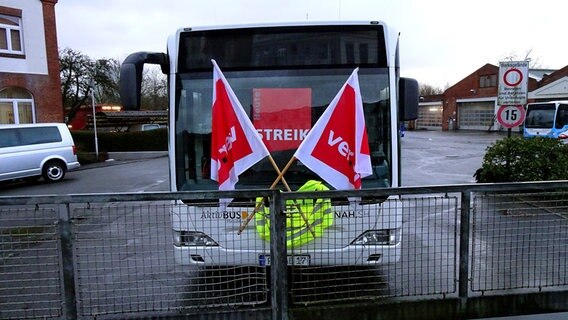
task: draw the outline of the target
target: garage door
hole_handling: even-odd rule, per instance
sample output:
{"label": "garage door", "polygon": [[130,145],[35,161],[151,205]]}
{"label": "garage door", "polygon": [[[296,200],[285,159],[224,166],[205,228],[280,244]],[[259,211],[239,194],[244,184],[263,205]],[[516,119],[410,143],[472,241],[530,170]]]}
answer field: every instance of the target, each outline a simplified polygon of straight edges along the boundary
{"label": "garage door", "polygon": [[442,115],[443,109],[442,105],[432,105],[428,106],[420,106],[418,112],[418,117],[416,121],[416,128],[420,129],[441,130],[442,126]]}
{"label": "garage door", "polygon": [[495,117],[495,101],[490,101],[486,102],[476,102],[458,103],[458,123],[459,129],[468,130],[487,130],[493,125]]}

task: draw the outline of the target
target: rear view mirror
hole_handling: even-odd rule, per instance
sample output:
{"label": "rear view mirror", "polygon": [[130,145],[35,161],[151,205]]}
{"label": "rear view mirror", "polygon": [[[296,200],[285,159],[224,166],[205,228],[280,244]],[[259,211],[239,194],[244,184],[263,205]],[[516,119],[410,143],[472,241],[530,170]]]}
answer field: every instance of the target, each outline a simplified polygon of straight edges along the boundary
{"label": "rear view mirror", "polygon": [[419,88],[418,83],[415,79],[407,78],[399,78],[399,120],[402,121],[414,120],[418,118],[419,92]]}
{"label": "rear view mirror", "polygon": [[150,52],[136,52],[128,56],[121,65],[120,74],[120,81],[119,85],[121,101],[124,110],[140,110],[141,94],[141,86],[143,69],[143,65],[146,63],[160,65],[163,73],[167,74],[169,71],[167,57],[164,53]]}

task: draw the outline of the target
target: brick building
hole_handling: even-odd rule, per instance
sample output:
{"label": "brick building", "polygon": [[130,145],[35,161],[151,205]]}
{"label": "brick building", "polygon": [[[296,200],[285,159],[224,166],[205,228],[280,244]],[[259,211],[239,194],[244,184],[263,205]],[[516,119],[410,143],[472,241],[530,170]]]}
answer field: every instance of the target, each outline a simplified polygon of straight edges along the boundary
{"label": "brick building", "polygon": [[59,0],[3,0],[0,4],[0,124],[19,123],[64,122],[64,117],[60,87],[59,63],[56,28],[55,6]]}
{"label": "brick building", "polygon": [[[496,120],[495,115],[499,107],[497,103],[499,67],[491,64],[486,64],[444,91],[441,95],[421,97],[419,116],[414,125],[415,129],[456,130],[479,130],[494,131],[502,129]],[[540,69],[529,69],[528,102],[559,100],[568,100],[568,65],[560,70]]]}

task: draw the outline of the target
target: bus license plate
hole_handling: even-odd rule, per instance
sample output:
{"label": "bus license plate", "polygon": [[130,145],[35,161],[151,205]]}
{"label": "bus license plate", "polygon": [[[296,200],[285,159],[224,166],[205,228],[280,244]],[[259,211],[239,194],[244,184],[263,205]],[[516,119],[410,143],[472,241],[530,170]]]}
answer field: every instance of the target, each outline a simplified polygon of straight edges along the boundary
{"label": "bus license plate", "polygon": [[[310,264],[310,256],[308,255],[289,255],[288,257],[287,255],[288,265],[303,266],[309,266]],[[270,266],[271,264],[271,256],[267,255],[260,255],[259,258],[259,265],[262,266]]]}

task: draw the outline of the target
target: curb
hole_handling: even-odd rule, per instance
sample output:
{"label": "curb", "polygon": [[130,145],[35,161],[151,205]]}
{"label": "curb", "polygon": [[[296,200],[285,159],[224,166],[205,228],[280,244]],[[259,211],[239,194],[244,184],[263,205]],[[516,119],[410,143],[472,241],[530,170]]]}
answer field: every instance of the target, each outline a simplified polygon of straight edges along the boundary
{"label": "curb", "polygon": [[144,159],[148,159],[167,156],[169,152],[165,151],[149,151],[145,152],[108,152],[108,158],[117,161],[139,160]]}

